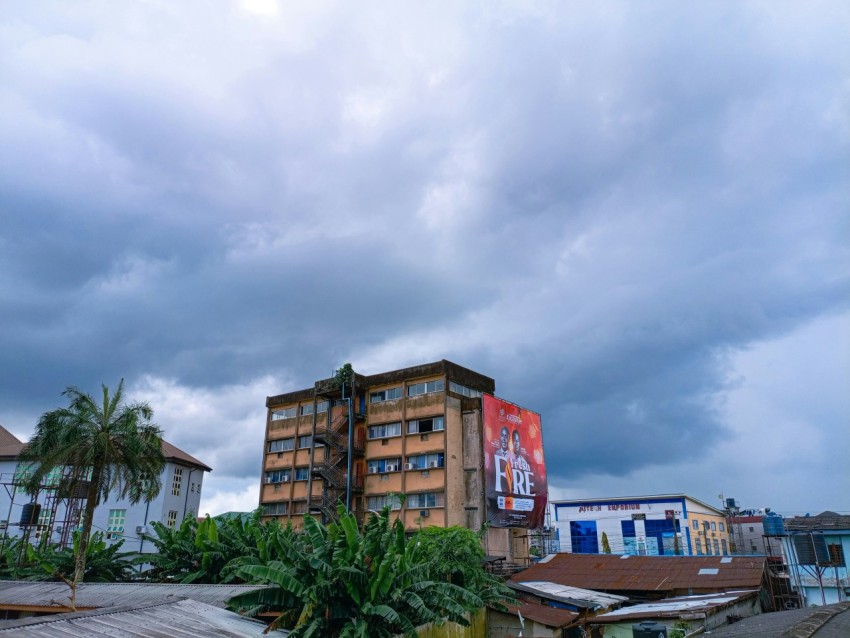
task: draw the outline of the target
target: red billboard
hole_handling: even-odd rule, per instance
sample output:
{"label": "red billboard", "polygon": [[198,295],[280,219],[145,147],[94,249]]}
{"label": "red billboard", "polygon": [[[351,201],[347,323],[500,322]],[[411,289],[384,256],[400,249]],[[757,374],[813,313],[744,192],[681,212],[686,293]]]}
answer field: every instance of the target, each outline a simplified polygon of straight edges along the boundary
{"label": "red billboard", "polygon": [[483,401],[485,493],[487,508],[487,522],[494,527],[517,527],[535,529],[543,526],[547,499],[547,487],[540,415],[485,393]]}

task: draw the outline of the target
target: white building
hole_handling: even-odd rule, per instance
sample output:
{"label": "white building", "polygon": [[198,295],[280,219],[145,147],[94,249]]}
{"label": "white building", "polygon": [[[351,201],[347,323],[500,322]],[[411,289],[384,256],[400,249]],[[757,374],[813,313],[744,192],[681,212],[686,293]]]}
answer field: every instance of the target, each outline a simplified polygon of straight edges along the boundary
{"label": "white building", "polygon": [[560,552],[574,553],[606,553],[605,540],[612,554],[655,555],[729,555],[729,538],[724,512],[685,494],[668,494],[664,495],[552,501],[554,516],[552,525],[556,528]]}
{"label": "white building", "polygon": [[[168,526],[178,525],[187,516],[197,516],[205,472],[212,471],[210,467],[171,444],[163,441],[162,450],[166,460],[162,475],[162,489],[154,500],[133,505],[112,495],[95,509],[93,531],[103,531],[109,541],[125,540],[122,551],[154,552],[155,547],[141,537],[150,522],[159,521]],[[65,499],[58,488],[44,488],[35,500],[25,493],[20,484],[18,469],[18,456],[25,444],[0,425],[0,525],[2,538],[30,533],[32,539],[41,538],[43,534],[50,534],[53,542],[70,543],[71,529],[79,523],[79,512],[83,505],[83,499]],[[39,506],[37,523],[31,526],[21,525],[24,520],[25,506],[36,502]]]}

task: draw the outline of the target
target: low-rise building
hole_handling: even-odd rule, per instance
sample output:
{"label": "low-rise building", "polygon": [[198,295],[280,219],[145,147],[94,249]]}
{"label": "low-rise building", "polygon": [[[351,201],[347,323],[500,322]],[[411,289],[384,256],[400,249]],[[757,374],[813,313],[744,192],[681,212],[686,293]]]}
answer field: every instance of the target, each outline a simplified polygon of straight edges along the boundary
{"label": "low-rise building", "polygon": [[[142,537],[143,532],[154,533],[147,527],[151,521],[158,521],[170,527],[180,524],[186,516],[197,516],[205,472],[213,471],[210,467],[172,444],[162,441],[162,451],[166,461],[161,477],[162,489],[153,501],[133,504],[113,493],[94,510],[93,530],[104,532],[106,540],[114,542],[124,539],[123,551],[156,552],[154,545]],[[79,525],[85,502],[85,494],[68,493],[63,489],[62,472],[58,471],[46,477],[38,496],[30,496],[23,490],[23,480],[27,468],[18,463],[18,457],[25,444],[0,425],[0,523],[3,538],[26,535],[34,542],[48,536],[52,542],[69,545],[74,531]]]}
{"label": "low-rise building", "polygon": [[788,518],[784,520],[784,534],[780,536],[792,585],[802,598],[802,606],[818,606],[847,601],[850,597],[850,579],[848,573],[847,557],[850,553],[850,515],[842,515],[829,510],[818,515]]}
{"label": "low-rise building", "polygon": [[[512,576],[508,582],[509,586],[546,582],[627,597],[633,603],[654,601],[677,596],[751,590],[766,591],[766,559],[762,556],[695,556],[660,556],[598,555],[558,553],[552,554],[525,570]],[[764,600],[769,603],[766,593]]]}
{"label": "low-rise building", "polygon": [[553,525],[557,531],[560,551],[583,554],[673,555],[710,556],[730,554],[729,536],[724,512],[697,499],[683,494],[661,495],[551,501],[554,512]]}

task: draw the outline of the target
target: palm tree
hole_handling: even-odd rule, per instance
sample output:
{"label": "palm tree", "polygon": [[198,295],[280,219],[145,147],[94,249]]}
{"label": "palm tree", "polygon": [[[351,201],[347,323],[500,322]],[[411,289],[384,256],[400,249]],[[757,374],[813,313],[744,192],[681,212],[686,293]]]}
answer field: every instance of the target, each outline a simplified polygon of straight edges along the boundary
{"label": "palm tree", "polygon": [[134,504],[155,499],[161,488],[161,474],[165,461],[162,451],[162,430],[150,421],[154,413],[147,403],[123,403],[123,378],[112,396],[106,386],[102,385],[102,405],[75,387],[68,387],[63,393],[69,400],[69,406],[44,413],[38,421],[34,435],[19,456],[21,463],[29,464],[26,488],[31,495],[37,495],[43,480],[52,470],[57,469],[64,474],[63,490],[70,494],[85,494],[86,498],[79,543],[76,551],[73,579],[64,579],[71,589],[71,607],[75,608],[76,585],[83,580],[87,552],[95,508],[112,493]]}

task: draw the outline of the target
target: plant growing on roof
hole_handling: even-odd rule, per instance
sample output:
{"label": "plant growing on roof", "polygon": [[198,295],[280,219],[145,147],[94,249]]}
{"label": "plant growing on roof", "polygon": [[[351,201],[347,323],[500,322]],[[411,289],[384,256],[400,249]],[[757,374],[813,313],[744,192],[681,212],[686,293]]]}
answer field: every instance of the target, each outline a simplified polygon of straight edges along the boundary
{"label": "plant growing on roof", "polygon": [[37,495],[45,478],[58,467],[63,473],[64,489],[71,493],[84,493],[86,497],[79,540],[75,545],[74,571],[72,577],[62,576],[70,590],[70,608],[76,609],[76,586],[84,577],[95,508],[112,493],[134,504],[155,499],[161,488],[161,475],[165,462],[162,450],[162,430],[151,422],[153,411],[147,403],[124,403],[123,378],[114,394],[103,384],[101,403],[75,387],[68,387],[63,393],[69,400],[69,405],[43,414],[37,423],[35,433],[19,456],[19,461],[29,466],[24,488],[30,495]]}
{"label": "plant growing on roof", "polygon": [[341,387],[345,384],[350,384],[354,375],[352,364],[347,362],[335,371],[334,377],[334,381],[337,387]]}

